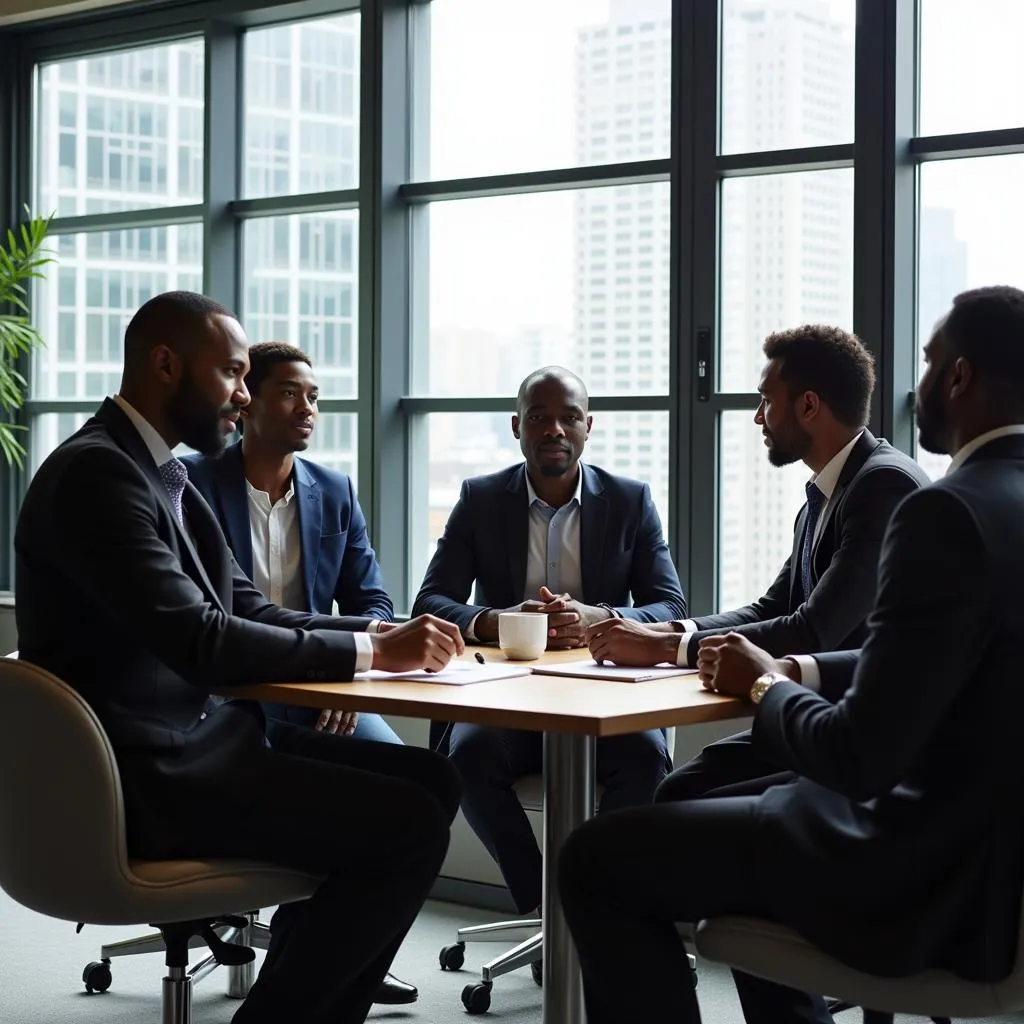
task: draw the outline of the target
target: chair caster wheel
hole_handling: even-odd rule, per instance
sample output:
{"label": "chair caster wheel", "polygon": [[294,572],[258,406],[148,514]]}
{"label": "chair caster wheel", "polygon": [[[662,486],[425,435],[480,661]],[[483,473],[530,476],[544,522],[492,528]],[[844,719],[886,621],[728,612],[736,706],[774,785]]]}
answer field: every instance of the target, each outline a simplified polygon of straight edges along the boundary
{"label": "chair caster wheel", "polygon": [[542,961],[531,963],[530,967],[532,976],[535,983],[538,987],[543,987],[543,966]]}
{"label": "chair caster wheel", "polygon": [[462,1001],[467,1012],[471,1015],[477,1015],[486,1013],[490,1006],[490,997],[491,983],[479,983],[472,985],[467,985],[462,991]]}
{"label": "chair caster wheel", "polygon": [[465,944],[461,942],[455,944],[445,946],[440,950],[439,957],[440,966],[442,970],[458,971],[463,967],[465,956]]}
{"label": "chair caster wheel", "polygon": [[106,992],[112,984],[112,976],[108,960],[87,963],[83,971],[82,978],[86,990],[89,994]]}

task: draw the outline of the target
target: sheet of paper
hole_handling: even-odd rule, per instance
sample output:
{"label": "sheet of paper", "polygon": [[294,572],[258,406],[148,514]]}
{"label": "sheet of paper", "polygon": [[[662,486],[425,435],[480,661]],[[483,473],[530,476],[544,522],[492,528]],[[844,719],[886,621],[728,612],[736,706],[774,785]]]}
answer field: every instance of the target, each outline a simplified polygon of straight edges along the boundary
{"label": "sheet of paper", "polygon": [[697,674],[697,670],[678,666],[662,665],[654,667],[627,667],[606,663],[600,665],[592,659],[538,665],[534,667],[534,673],[550,675],[595,678],[629,682],[640,682],[685,675]]}
{"label": "sheet of paper", "polygon": [[532,671],[531,667],[496,663],[479,664],[474,662],[452,661],[447,668],[442,671],[433,673],[424,671],[405,673],[394,673],[373,669],[355,674],[355,678],[361,680],[391,680],[414,681],[437,684],[463,685],[529,675]]}

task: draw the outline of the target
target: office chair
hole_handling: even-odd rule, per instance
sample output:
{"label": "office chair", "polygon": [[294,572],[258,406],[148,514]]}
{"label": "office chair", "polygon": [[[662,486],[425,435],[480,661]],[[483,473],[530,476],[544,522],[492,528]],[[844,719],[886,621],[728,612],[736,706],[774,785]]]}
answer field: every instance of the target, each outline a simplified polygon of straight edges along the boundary
{"label": "office chair", "polygon": [[[250,909],[308,898],[321,880],[315,876],[260,862],[234,859],[130,860],[126,848],[123,800],[115,757],[105,732],[90,707],[74,690],[43,669],[10,657],[0,661],[0,721],[15,723],[0,746],[0,886],[17,902],[40,913],[72,922],[107,925],[155,924],[159,941],[149,948],[165,950],[168,972],[162,987],[162,1024],[191,1024],[191,986],[219,963],[251,970],[255,952],[245,944],[251,925]],[[109,965],[93,963],[83,977],[92,992],[109,988]],[[205,941],[212,955],[189,971],[188,949]]]}
{"label": "office chair", "polygon": [[995,1016],[1024,1009],[1024,914],[1012,973],[997,983],[968,982],[948,971],[933,969],[903,978],[878,977],[849,967],[832,958],[788,928],[764,920],[733,916],[701,922],[696,933],[696,948],[702,956],[800,990],[832,993],[838,1001],[829,1008],[836,1012],[852,1006],[864,1007],[864,1024],[892,1024],[894,1014],[901,1013],[929,1017],[937,1024],[949,1024],[950,1019]]}
{"label": "office chair", "polygon": [[[490,993],[496,978],[529,965],[536,985],[542,985],[543,935],[541,918],[507,920],[457,929],[456,942],[443,947],[439,953],[439,963],[442,970],[458,971],[463,967],[465,959],[465,946],[467,942],[505,942],[518,940],[517,944],[483,965],[480,982],[464,986],[461,998],[466,1011],[472,1015],[486,1013],[490,1006]],[[544,812],[543,775],[529,775],[518,779],[515,784],[516,795],[525,810]],[[667,733],[667,745],[670,756],[674,753],[675,728],[668,728]],[[599,785],[595,796],[599,803],[603,790]],[[692,972],[696,967],[692,955],[689,959]]]}

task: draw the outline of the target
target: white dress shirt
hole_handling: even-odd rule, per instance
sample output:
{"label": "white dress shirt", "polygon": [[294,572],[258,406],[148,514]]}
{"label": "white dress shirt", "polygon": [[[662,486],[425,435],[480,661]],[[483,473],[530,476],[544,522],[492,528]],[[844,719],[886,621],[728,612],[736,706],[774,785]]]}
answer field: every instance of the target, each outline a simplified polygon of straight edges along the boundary
{"label": "white dress shirt", "polygon": [[[832,458],[819,473],[813,476],[810,481],[819,489],[826,499],[817,520],[812,545],[812,551],[819,541],[832,497],[846,463],[853,448],[864,434],[862,430]],[[699,632],[695,620],[684,620],[682,624],[683,632],[677,652],[677,665],[689,667],[688,648],[690,639],[694,632]]]}
{"label": "white dress shirt", "polygon": [[290,481],[286,494],[273,505],[267,492],[259,490],[246,480],[253,561],[253,584],[274,604],[300,611],[308,611],[301,570],[301,540],[295,495],[294,481]]}
{"label": "white dress shirt", "polygon": [[[1015,424],[994,429],[978,436],[958,450],[946,471],[946,477],[959,469],[969,457],[987,443],[1006,436],[1024,435],[1024,424]],[[801,672],[801,680],[804,685],[813,690],[820,690],[820,671],[814,657],[810,655],[794,655],[790,658],[799,665]]]}
{"label": "white dress shirt", "polygon": [[[523,600],[538,600],[539,588],[544,585],[557,595],[568,593],[576,600],[583,601],[580,549],[580,514],[582,495],[583,468],[580,462],[575,491],[571,499],[558,509],[554,509],[539,498],[527,472],[526,479],[528,510],[528,530],[526,579]],[[481,612],[471,622],[465,638],[476,641],[475,626]]]}
{"label": "white dress shirt", "polygon": [[[125,400],[119,395],[114,395],[113,400],[134,425],[158,468],[175,457],[163,438],[147,420]],[[355,671],[364,671],[372,667],[373,653],[373,642],[368,633],[353,632],[356,653]],[[255,531],[253,537],[254,571],[256,567],[257,549]],[[267,597],[268,590],[256,583],[257,588]],[[304,610],[300,579],[300,603],[299,610]],[[252,523],[252,502],[250,498],[250,522]],[[271,602],[282,604],[271,597]],[[299,546],[297,542],[294,550],[299,551]],[[270,497],[264,494],[268,504]],[[371,627],[377,625],[371,622]]]}

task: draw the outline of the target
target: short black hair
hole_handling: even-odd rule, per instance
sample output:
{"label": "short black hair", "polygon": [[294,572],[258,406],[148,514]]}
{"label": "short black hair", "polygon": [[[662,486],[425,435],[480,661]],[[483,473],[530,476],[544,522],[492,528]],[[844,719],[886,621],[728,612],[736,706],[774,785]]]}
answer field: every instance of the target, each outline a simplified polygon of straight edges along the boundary
{"label": "short black hair", "polygon": [[778,360],[780,364],[780,377],[786,384],[790,395],[795,396],[807,391],[815,392],[841,424],[851,427],[864,427],[868,421],[871,397],[875,384],[874,358],[857,336],[834,326],[809,324],[771,334],[765,341],[763,351],[768,360]]}
{"label": "short black hair", "polygon": [[248,350],[250,369],[245,378],[245,385],[251,396],[256,396],[270,373],[273,366],[283,363],[302,362],[312,368],[311,359],[304,351],[288,343],[271,341],[251,345]]}
{"label": "short black hair", "polygon": [[551,379],[575,386],[580,390],[583,396],[585,409],[589,401],[587,389],[581,378],[573,372],[563,367],[555,365],[548,365],[533,371],[522,381],[517,394],[516,404],[517,412],[522,413],[524,409],[527,392],[536,384],[545,380]]}
{"label": "short black hair", "polygon": [[202,336],[211,318],[218,315],[238,319],[231,310],[207,296],[188,291],[169,291],[152,297],[139,308],[127,326],[124,337],[125,365],[140,364],[155,346],[163,344],[179,352],[189,351]]}
{"label": "short black hair", "polygon": [[968,360],[976,374],[983,378],[992,395],[1015,410],[1024,407],[1024,291],[1011,286],[991,286],[964,291],[954,298],[951,311],[937,329],[948,341],[954,353]]}

